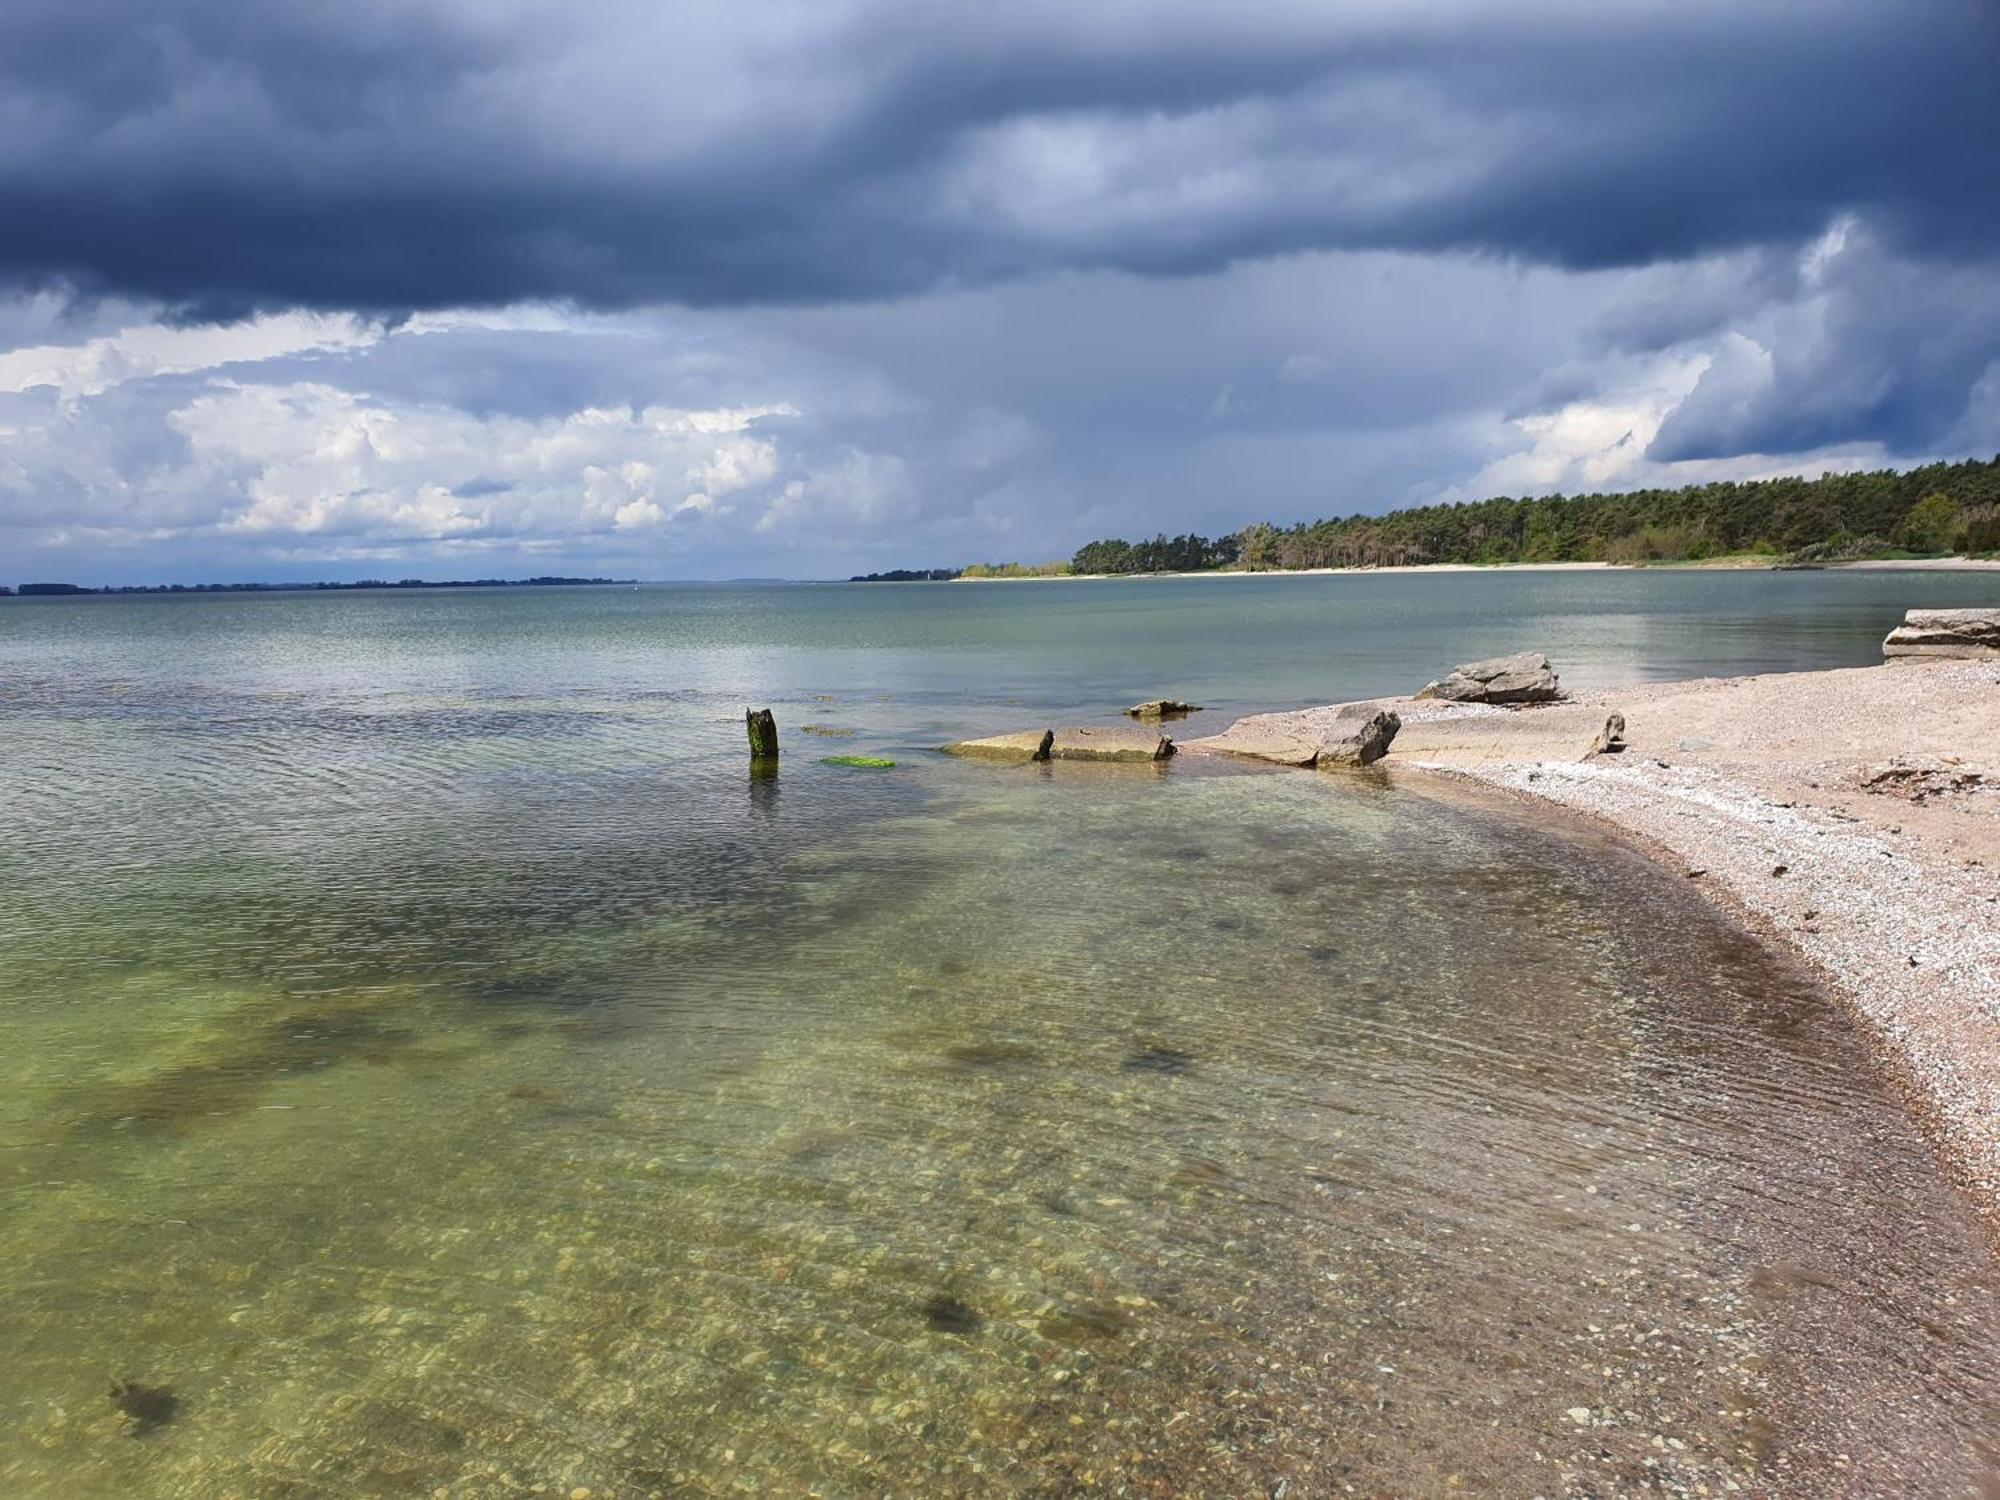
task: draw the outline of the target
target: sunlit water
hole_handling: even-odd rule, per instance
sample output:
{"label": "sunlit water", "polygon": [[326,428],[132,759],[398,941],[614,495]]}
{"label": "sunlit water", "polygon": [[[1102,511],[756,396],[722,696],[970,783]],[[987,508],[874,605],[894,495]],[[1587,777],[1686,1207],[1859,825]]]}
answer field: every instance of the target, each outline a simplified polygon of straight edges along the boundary
{"label": "sunlit water", "polygon": [[[89,1497],[800,1494],[1626,1494],[1646,1491],[1973,1496],[1994,1483],[2000,1336],[1994,1264],[1851,1030],[1807,980],[1708,913],[1676,878],[1591,835],[1490,804],[1354,779],[1198,766],[1005,768],[951,762],[928,748],[959,733],[1107,713],[1162,692],[1239,710],[1389,690],[1494,648],[1544,645],[1575,682],[1863,662],[1904,604],[1972,602],[1978,579],[1505,577],[17,602],[0,608],[0,1494]],[[747,774],[741,708],[775,707],[787,755],[774,780]],[[822,754],[890,755],[891,772],[824,767]],[[171,1392],[119,1408],[114,1381]]]}

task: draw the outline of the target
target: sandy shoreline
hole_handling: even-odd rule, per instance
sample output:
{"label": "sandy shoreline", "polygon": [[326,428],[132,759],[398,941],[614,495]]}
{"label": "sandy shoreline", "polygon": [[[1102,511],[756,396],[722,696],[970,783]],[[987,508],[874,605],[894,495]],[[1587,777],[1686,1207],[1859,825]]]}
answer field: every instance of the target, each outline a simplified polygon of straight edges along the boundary
{"label": "sandy shoreline", "polygon": [[[1406,729],[1382,766],[1394,774],[1450,775],[1559,805],[1613,827],[1815,971],[1864,1026],[1943,1160],[1993,1231],[2000,1234],[2000,662],[1905,660],[1878,667],[1655,685],[1582,696],[1574,707],[1513,709],[1383,700],[1406,714]],[[1338,705],[1242,720],[1233,732],[1321,741],[1354,727]],[[1583,761],[1578,733],[1614,710],[1626,716],[1628,749]]]}

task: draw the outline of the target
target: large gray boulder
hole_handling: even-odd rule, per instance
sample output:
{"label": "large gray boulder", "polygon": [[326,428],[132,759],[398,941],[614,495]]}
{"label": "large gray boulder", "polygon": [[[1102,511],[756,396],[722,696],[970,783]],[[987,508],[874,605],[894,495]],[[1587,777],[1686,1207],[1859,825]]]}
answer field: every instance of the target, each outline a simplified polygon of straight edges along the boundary
{"label": "large gray boulder", "polygon": [[2000,659],[2000,608],[1964,608],[1956,609],[1914,609],[1907,611],[1904,622],[1891,631],[1883,643],[1884,657],[1926,656],[1983,660]]}
{"label": "large gray boulder", "polygon": [[1496,704],[1542,703],[1560,701],[1565,696],[1545,654],[1538,652],[1521,652],[1514,655],[1459,665],[1448,677],[1428,684],[1416,697],[1457,702]]}
{"label": "large gray boulder", "polygon": [[1377,711],[1348,736],[1322,744],[1318,750],[1316,764],[1322,770],[1370,765],[1386,754],[1401,727],[1401,718],[1394,711]]}

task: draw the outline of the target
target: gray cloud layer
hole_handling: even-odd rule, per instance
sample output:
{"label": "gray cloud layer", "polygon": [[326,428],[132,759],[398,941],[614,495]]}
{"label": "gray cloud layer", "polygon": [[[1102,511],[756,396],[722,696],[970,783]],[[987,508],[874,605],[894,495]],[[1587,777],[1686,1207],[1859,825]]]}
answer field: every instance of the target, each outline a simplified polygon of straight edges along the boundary
{"label": "gray cloud layer", "polygon": [[1864,216],[1890,244],[1963,260],[2000,249],[1995,11],[1973,0],[1805,0],[1782,6],[1676,0],[1227,5],[1110,0],[989,7],[833,0],[659,6],[632,0],[451,0],[320,8],[231,0],[139,7],[126,0],[15,0],[0,13],[0,274],[29,285],[54,281],[216,313],[295,305],[389,311],[558,297],[589,306],[814,302],[895,295],[1070,267],[1195,274],[1236,260],[1319,247],[1487,251],[1570,267],[1621,266],[1812,235],[1842,212]]}
{"label": "gray cloud layer", "polygon": [[1005,6],[830,0],[664,7],[639,0],[364,0],[332,10],[251,0],[16,0],[0,9],[0,552],[33,573],[118,578],[602,570],[651,576],[792,573],[1059,555],[1093,535],[1198,529],[1455,497],[1679,482],[1990,452],[2000,445],[2000,45],[1990,0],[1515,0],[1022,1]]}

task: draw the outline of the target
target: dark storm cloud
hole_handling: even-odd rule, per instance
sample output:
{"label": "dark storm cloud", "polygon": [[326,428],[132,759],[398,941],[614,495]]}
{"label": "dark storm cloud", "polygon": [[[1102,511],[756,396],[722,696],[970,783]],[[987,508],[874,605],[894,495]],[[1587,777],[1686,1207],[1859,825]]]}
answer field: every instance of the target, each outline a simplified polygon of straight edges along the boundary
{"label": "dark storm cloud", "polygon": [[1894,256],[1860,226],[1843,226],[1807,262],[1793,297],[1744,320],[1740,332],[1724,340],[1693,392],[1662,423],[1647,456],[1663,463],[1739,454],[1800,452],[1839,442],[1873,440],[1892,453],[1925,454],[1948,448],[1981,377],[2000,360],[2000,281],[1988,266],[1946,267]]}
{"label": "dark storm cloud", "polygon": [[1318,247],[1485,251],[1572,267],[1622,266],[1810,236],[1841,212],[1862,214],[1892,245],[1950,261],[2000,250],[2000,115],[1994,11],[1979,0],[1819,1],[1789,5],[1602,3],[1299,5],[918,6],[905,3],[660,7],[612,2],[277,6],[258,0],[14,0],[0,12],[0,279],[159,300],[201,317],[284,303],[384,311],[550,297],[603,308],[651,302],[798,304],[889,295],[1072,267],[1194,274],[1234,260]]}

